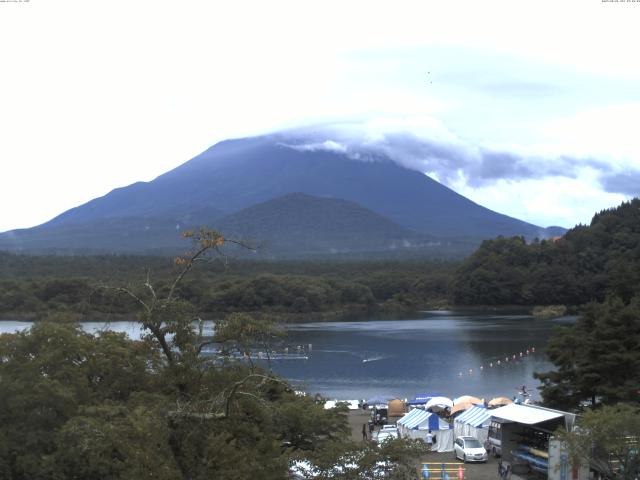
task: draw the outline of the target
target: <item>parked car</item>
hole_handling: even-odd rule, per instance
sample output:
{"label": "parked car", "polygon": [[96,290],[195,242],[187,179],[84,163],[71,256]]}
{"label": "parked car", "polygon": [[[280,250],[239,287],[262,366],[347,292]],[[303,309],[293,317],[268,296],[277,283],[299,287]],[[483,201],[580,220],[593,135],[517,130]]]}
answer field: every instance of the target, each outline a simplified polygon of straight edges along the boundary
{"label": "parked car", "polygon": [[399,434],[397,430],[398,429],[392,430],[388,429],[386,430],[380,430],[377,434],[375,438],[375,441],[379,444],[391,439],[395,439],[399,438]]}
{"label": "parked car", "polygon": [[467,436],[456,437],[454,445],[454,454],[456,459],[460,459],[464,462],[486,462],[488,458],[487,452],[481,443],[476,438]]}

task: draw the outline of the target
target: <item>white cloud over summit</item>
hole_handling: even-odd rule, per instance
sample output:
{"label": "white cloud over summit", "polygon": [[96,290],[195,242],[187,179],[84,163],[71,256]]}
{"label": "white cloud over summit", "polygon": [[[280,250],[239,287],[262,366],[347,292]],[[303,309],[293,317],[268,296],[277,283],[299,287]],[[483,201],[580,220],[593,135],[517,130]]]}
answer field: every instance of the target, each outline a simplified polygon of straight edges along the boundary
{"label": "white cloud over summit", "polygon": [[435,119],[422,117],[415,119],[374,119],[356,122],[344,122],[297,129],[281,134],[286,141],[280,142],[285,146],[302,151],[315,151],[322,150],[343,154],[352,159],[367,161],[390,159],[405,167],[422,172],[481,204],[498,211],[511,210],[512,214],[545,225],[556,224],[570,227],[575,224],[575,209],[580,208],[581,222],[586,222],[601,206],[619,203],[629,196],[640,194],[640,170],[627,163],[618,164],[590,157],[582,158],[565,155],[559,150],[555,156],[535,153],[531,146],[523,151],[511,148],[499,150],[465,141],[454,134]]}

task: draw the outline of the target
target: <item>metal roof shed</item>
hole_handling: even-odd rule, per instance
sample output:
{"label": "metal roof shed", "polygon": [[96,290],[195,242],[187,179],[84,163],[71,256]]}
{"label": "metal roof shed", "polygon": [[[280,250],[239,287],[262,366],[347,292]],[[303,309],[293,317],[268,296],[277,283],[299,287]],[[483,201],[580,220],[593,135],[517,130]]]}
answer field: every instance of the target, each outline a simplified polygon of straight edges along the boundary
{"label": "metal roof shed", "polygon": [[562,412],[529,405],[510,404],[490,411],[492,416],[505,420],[523,424],[532,425],[563,417],[566,415]]}

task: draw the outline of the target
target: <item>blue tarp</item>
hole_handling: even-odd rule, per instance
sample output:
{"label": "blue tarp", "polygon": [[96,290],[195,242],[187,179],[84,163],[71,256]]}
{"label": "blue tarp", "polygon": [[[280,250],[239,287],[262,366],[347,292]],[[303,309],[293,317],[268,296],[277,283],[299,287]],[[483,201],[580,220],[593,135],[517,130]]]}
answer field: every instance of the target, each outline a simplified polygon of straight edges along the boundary
{"label": "blue tarp", "polygon": [[389,400],[391,400],[395,398],[393,397],[381,396],[378,396],[367,399],[366,403],[371,406],[381,404],[387,404]]}
{"label": "blue tarp", "polygon": [[465,411],[457,417],[454,421],[470,425],[477,428],[484,425],[488,425],[491,414],[485,407],[476,405]]}
{"label": "blue tarp", "polygon": [[432,398],[436,397],[441,396],[440,394],[436,393],[425,393],[423,394],[419,394],[415,396],[415,398],[407,402],[408,405],[422,405],[426,403]]}

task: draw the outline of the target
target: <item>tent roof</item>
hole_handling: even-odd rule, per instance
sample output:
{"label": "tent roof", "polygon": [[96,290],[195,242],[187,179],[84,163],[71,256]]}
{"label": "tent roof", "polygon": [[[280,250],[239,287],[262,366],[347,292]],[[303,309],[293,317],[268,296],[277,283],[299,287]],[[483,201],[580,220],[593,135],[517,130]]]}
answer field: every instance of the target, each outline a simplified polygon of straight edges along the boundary
{"label": "tent roof", "polygon": [[501,406],[509,404],[514,403],[513,400],[506,397],[496,397],[489,401],[488,404],[490,406]]}
{"label": "tent roof", "polygon": [[452,400],[446,397],[438,396],[440,397],[434,397],[427,402],[425,406],[426,409],[436,406],[450,407],[454,406]]}
{"label": "tent roof", "polygon": [[451,425],[434,413],[430,413],[427,424],[424,422],[417,427],[420,430],[424,430],[428,429],[434,431],[451,429],[453,426]]}
{"label": "tent roof", "polygon": [[451,427],[445,422],[441,421],[439,416],[421,409],[415,409],[410,412],[398,420],[396,424],[402,425],[406,428],[411,429],[417,429],[423,426],[429,429],[435,430],[447,429]]}
{"label": "tent roof", "polygon": [[453,400],[454,405],[458,404],[459,403],[466,402],[474,404],[484,404],[483,400],[477,397],[469,395],[465,395],[458,397]]}
{"label": "tent roof", "polygon": [[438,393],[422,393],[415,395],[415,396],[413,400],[418,401],[422,401],[422,403],[425,403],[432,398],[437,397],[442,395]]}
{"label": "tent roof", "polygon": [[387,404],[388,401],[394,399],[394,397],[384,396],[375,396],[366,400],[366,403],[370,405],[379,404]]}
{"label": "tent roof", "polygon": [[464,412],[454,420],[461,423],[468,424],[474,427],[480,427],[488,423],[491,417],[491,413],[485,408],[481,406],[473,406],[473,407]]}
{"label": "tent roof", "polygon": [[403,425],[407,428],[413,428],[421,423],[425,420],[428,419],[429,413],[424,410],[420,409],[414,409],[402,417],[403,418],[398,419],[397,424]]}
{"label": "tent roof", "polygon": [[470,402],[465,401],[456,404],[452,407],[450,411],[450,415],[459,414],[464,411],[469,409],[475,405]]}
{"label": "tent roof", "polygon": [[490,411],[491,412],[491,416],[514,422],[532,425],[554,419],[564,417],[562,413],[555,411],[532,406],[514,404],[510,404]]}
{"label": "tent roof", "polygon": [[441,396],[440,394],[436,393],[423,393],[421,394],[417,394],[413,399],[408,401],[407,404],[412,405],[423,405],[433,398]]}

